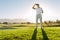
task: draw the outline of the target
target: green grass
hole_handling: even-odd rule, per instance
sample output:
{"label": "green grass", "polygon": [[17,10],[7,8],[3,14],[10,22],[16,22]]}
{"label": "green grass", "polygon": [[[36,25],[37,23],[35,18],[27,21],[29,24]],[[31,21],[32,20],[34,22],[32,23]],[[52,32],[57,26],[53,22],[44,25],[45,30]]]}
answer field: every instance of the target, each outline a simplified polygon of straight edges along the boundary
{"label": "green grass", "polygon": [[35,27],[35,24],[0,24],[0,27]]}
{"label": "green grass", "polygon": [[0,29],[0,40],[60,40],[60,27],[44,27],[44,29],[38,28],[37,29],[29,27],[20,27],[19,29],[19,27],[15,29]]}
{"label": "green grass", "polygon": [[[35,27],[36,25],[37,24],[34,23],[30,24],[0,24],[0,28],[5,28],[8,27],[6,28],[15,27]],[[60,27],[60,24],[44,24],[43,22],[43,27]],[[37,25],[39,26],[41,25],[39,24]]]}

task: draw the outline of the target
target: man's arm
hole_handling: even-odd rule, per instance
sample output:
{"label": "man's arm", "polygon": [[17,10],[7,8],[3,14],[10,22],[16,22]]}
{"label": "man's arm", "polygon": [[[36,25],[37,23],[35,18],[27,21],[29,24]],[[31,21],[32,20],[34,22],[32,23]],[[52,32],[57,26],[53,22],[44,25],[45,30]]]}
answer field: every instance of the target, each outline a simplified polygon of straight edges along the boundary
{"label": "man's arm", "polygon": [[35,9],[37,8],[33,8],[36,6],[34,4],[32,8],[33,9]]}
{"label": "man's arm", "polygon": [[43,9],[42,12],[43,14]]}
{"label": "man's arm", "polygon": [[42,8],[42,13],[44,13],[43,10]]}

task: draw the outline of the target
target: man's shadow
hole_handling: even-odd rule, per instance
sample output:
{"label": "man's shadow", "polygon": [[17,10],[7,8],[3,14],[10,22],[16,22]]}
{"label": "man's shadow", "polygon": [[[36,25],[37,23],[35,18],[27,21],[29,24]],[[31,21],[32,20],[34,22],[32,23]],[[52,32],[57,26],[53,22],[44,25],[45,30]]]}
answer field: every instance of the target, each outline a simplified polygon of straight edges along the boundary
{"label": "man's shadow", "polygon": [[37,33],[37,28],[35,28],[32,36],[31,40],[38,40],[36,39]]}
{"label": "man's shadow", "polygon": [[43,40],[49,40],[47,35],[43,28],[41,28],[43,37]]}

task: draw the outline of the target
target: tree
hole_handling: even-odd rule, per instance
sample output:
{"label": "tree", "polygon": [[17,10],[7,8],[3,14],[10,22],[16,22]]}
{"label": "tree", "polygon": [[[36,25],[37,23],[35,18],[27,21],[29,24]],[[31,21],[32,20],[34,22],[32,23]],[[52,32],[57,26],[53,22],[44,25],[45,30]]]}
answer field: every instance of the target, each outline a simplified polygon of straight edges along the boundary
{"label": "tree", "polygon": [[3,22],[3,24],[8,24],[8,22]]}
{"label": "tree", "polygon": [[1,25],[1,21],[0,23]]}
{"label": "tree", "polygon": [[56,23],[60,23],[60,20],[56,20]]}
{"label": "tree", "polygon": [[51,21],[47,22],[50,24],[53,22]]}
{"label": "tree", "polygon": [[32,24],[29,22],[27,22],[27,24]]}
{"label": "tree", "polygon": [[44,21],[44,24],[48,24],[47,21]]}

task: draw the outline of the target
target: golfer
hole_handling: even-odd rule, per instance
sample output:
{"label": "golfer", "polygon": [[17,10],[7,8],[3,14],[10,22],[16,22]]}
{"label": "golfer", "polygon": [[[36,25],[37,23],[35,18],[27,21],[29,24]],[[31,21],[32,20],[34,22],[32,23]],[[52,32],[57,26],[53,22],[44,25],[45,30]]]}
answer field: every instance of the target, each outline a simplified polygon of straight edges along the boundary
{"label": "golfer", "polygon": [[[42,17],[43,11],[41,7],[40,8],[39,4],[34,4],[32,8],[33,9],[37,10],[36,11],[36,29],[38,26],[38,19],[40,19],[40,26],[42,29]],[[35,8],[35,6],[36,6],[36,7]]]}

